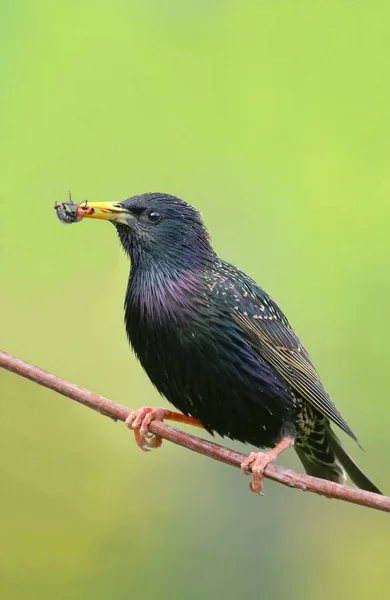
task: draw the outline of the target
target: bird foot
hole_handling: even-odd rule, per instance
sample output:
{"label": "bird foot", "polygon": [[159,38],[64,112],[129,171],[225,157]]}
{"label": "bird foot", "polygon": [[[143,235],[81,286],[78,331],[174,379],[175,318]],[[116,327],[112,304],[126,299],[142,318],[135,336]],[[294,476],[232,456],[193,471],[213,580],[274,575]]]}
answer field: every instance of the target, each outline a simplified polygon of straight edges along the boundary
{"label": "bird foot", "polygon": [[279,454],[288,448],[294,446],[294,440],[287,436],[282,438],[276,446],[268,451],[263,453],[252,452],[248,456],[241,464],[241,468],[244,473],[248,474],[252,471],[252,479],[250,486],[251,491],[260,495],[263,495],[264,471],[269,464],[275,461]]}
{"label": "bird foot", "polygon": [[254,452],[250,453],[246,459],[242,462],[241,467],[242,471],[248,474],[252,471],[252,479],[250,486],[251,491],[260,495],[263,495],[263,491],[264,471],[268,464],[274,461],[276,457],[271,451],[263,453],[258,453]]}
{"label": "bird foot", "polygon": [[147,452],[152,449],[160,447],[162,443],[162,439],[160,436],[150,433],[148,427],[153,420],[163,421],[167,411],[163,408],[142,407],[142,408],[130,412],[125,422],[126,426],[134,431],[135,440],[140,449]]}

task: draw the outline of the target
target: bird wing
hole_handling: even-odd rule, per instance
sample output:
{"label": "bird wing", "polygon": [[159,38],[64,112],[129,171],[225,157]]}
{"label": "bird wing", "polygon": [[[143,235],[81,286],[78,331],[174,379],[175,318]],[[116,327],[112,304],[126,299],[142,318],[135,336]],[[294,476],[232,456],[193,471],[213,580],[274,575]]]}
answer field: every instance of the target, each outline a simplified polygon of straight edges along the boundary
{"label": "bird wing", "polygon": [[250,344],[263,358],[273,366],[302,398],[310,403],[323,415],[332,421],[359,443],[352,430],[337,409],[324,387],[308,353],[293,330],[287,319],[273,300],[256,284],[240,291],[239,300],[234,308],[234,319],[240,326]]}

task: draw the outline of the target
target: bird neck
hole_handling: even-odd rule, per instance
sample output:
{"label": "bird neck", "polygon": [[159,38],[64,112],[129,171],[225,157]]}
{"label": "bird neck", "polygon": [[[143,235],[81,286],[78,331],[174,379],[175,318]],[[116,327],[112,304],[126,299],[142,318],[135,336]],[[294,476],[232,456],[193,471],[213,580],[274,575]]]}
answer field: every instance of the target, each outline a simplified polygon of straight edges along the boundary
{"label": "bird neck", "polygon": [[191,261],[170,262],[166,260],[158,260],[144,254],[140,260],[133,256],[132,264],[125,302],[125,311],[126,319],[137,318],[162,322],[169,320],[179,321],[186,318],[195,311],[195,307],[201,302],[202,279],[210,261],[205,259],[196,261],[192,255]]}
{"label": "bird neck", "polygon": [[118,233],[122,243],[131,260],[132,266],[125,300],[126,314],[126,319],[132,319],[132,311],[135,316],[162,321],[168,318],[176,320],[187,316],[194,304],[199,304],[202,292],[202,274],[211,269],[216,259],[216,254],[211,245],[207,231],[203,228],[190,227],[185,222],[178,232],[176,224],[170,231],[168,223],[160,236],[135,239],[128,235],[126,231],[118,227]]}

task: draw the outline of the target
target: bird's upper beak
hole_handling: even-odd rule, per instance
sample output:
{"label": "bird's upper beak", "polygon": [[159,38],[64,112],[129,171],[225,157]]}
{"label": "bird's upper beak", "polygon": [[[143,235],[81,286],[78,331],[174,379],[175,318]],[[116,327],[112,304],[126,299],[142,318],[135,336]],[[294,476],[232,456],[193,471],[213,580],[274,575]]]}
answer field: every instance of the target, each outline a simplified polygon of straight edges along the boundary
{"label": "bird's upper beak", "polygon": [[91,218],[95,219],[108,220],[115,223],[128,224],[129,218],[129,212],[120,203],[114,202],[92,202],[86,201],[84,205],[79,206],[83,213],[82,218]]}

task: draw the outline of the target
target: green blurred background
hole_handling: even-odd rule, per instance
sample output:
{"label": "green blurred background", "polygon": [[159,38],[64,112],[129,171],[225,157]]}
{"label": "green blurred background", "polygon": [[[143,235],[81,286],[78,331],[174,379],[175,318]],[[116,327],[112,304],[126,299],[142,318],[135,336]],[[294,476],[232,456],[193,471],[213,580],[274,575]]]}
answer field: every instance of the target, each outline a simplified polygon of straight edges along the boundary
{"label": "green blurred background", "polygon": [[[5,350],[132,407],[162,402],[128,348],[123,329],[122,305],[129,267],[111,226],[93,221],[66,228],[56,220],[52,204],[67,199],[69,187],[75,200],[121,200],[136,193],[159,190],[179,195],[201,208],[219,252],[256,278],[279,302],[302,337],[337,404],[363,443],[365,454],[345,441],[362,467],[389,494],[390,409],[388,388],[390,271],[389,250],[390,65],[389,4],[382,1],[164,1],[64,2],[15,0],[0,2],[0,156],[1,346]],[[296,492],[267,481],[264,499],[248,493],[248,480],[239,472],[168,444],[148,455],[139,452],[126,428],[16,376],[0,371],[0,591],[2,598],[163,598],[187,599],[286,598],[369,598],[387,594],[390,521],[385,514]],[[281,458],[284,464],[300,468],[292,451]]]}

